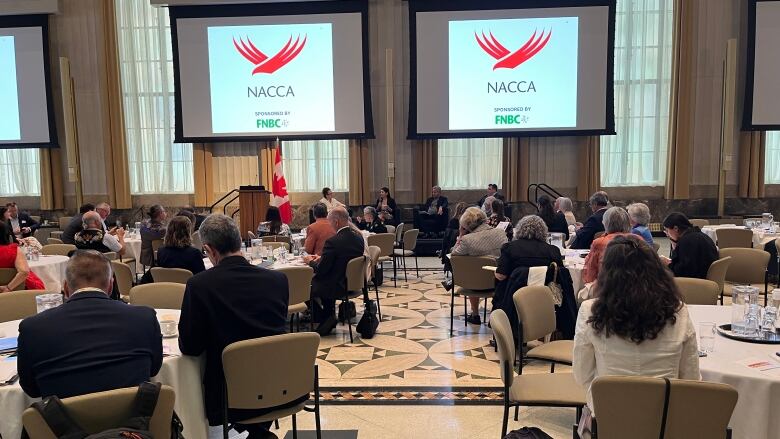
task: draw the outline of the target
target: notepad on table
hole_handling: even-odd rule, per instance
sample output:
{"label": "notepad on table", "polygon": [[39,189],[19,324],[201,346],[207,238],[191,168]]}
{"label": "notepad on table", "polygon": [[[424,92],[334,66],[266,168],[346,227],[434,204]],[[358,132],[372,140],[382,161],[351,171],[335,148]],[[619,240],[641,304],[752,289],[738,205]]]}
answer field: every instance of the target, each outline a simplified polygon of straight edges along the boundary
{"label": "notepad on table", "polygon": [[6,338],[0,338],[0,354],[12,352],[16,351],[18,343],[17,337],[8,337]]}

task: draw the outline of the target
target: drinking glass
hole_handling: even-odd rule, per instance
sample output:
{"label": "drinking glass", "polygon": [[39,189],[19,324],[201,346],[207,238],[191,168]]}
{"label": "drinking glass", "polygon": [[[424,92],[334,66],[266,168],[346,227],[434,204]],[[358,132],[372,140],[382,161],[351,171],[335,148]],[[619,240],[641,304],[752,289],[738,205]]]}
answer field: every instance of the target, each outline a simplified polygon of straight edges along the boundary
{"label": "drinking glass", "polygon": [[174,320],[166,320],[168,319],[159,321],[161,330],[161,334],[165,337],[174,337],[177,333],[177,329],[178,323]]}
{"label": "drinking glass", "polygon": [[698,327],[699,343],[699,351],[703,352],[708,354],[714,352],[715,338],[715,330],[716,324],[712,322],[701,322]]}
{"label": "drinking glass", "polygon": [[63,304],[63,298],[61,294],[43,294],[35,297],[36,303],[37,313],[40,313],[49,309],[55,308]]}

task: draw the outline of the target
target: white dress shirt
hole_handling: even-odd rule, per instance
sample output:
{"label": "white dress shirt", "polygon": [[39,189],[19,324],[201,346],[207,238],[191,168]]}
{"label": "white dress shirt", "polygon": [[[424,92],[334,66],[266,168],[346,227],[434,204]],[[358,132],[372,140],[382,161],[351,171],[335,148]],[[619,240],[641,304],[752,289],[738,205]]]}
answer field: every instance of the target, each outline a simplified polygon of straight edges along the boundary
{"label": "white dress shirt", "polygon": [[326,198],[324,197],[320,199],[320,202],[326,205],[327,209],[328,213],[329,212],[338,207],[345,207],[344,204],[343,204],[334,198],[331,198],[330,202],[327,198]]}
{"label": "white dress shirt", "polygon": [[700,379],[698,351],[696,333],[685,304],[679,311],[674,325],[669,324],[652,340],[645,340],[639,344],[615,335],[606,338],[605,331],[597,334],[587,321],[592,315],[592,306],[596,299],[584,301],[579,311],[575,332],[573,360],[573,371],[575,380],[585,388],[587,404],[592,412],[593,404],[591,392],[591,383],[599,376],[641,376],[661,378],[674,378],[696,380]]}

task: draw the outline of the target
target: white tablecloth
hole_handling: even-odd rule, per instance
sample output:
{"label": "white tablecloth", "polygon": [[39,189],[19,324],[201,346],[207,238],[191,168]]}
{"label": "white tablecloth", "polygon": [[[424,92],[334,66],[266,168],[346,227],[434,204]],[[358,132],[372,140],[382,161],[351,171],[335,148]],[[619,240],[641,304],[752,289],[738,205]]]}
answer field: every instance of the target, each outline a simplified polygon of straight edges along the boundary
{"label": "white tablecloth", "polygon": [[124,259],[135,259],[136,263],[135,264],[137,273],[143,273],[143,267],[140,262],[141,246],[141,240],[140,236],[128,237],[126,234],[125,239],[125,243],[126,249],[125,254],[121,257]]}
{"label": "white tablecloth", "polygon": [[54,255],[48,256],[41,255],[38,261],[27,261],[31,271],[37,275],[43,282],[47,291],[56,292],[60,292],[62,288],[66,274],[66,268],[69,258],[65,256]]}
{"label": "white tablecloth", "polygon": [[584,286],[582,276],[584,268],[584,264],[585,258],[581,256],[587,254],[590,250],[576,250],[566,249],[562,251],[564,258],[564,265],[569,271],[572,280],[575,297]]}
{"label": "white tablecloth", "polygon": [[[272,264],[265,267],[266,268],[273,270],[279,269],[285,267],[306,266],[302,258],[298,257],[288,262],[280,262],[278,261]],[[205,268],[209,269],[213,267],[213,265],[209,259],[210,258],[204,258],[203,260]],[[254,265],[260,265],[262,261],[259,259],[255,259],[250,262]]]}
{"label": "white tablecloth", "polygon": [[[162,339],[164,347],[171,355],[165,357],[160,372],[153,380],[171,386],[176,392],[175,410],[184,425],[183,435],[189,439],[208,439],[208,424],[206,420],[201,380],[204,361],[200,357],[180,356],[177,338]],[[20,437],[22,429],[21,417],[24,410],[35,400],[27,396],[18,383],[11,386],[0,387],[0,434],[5,439],[15,439]],[[0,323],[0,337],[17,336],[19,321]],[[3,358],[0,362],[0,377],[4,377],[16,369],[16,360]],[[179,310],[157,310],[159,320],[164,316],[170,316],[178,320]]]}
{"label": "white tablecloth", "polygon": [[[774,240],[780,236],[780,234],[773,234],[761,230],[755,229],[753,231],[753,248],[762,249],[769,242]],[[724,228],[734,228],[745,229],[745,226],[729,225],[720,225],[718,226],[706,226],[701,229],[703,233],[710,237],[713,241],[717,243],[716,230]]]}
{"label": "white tablecloth", "polygon": [[[775,352],[780,351],[780,345],[766,345],[740,342],[716,335],[715,350],[706,357],[700,358],[701,375],[704,380],[729,384],[738,390],[739,398],[730,423],[735,439],[751,439],[776,438],[780,436],[780,374],[775,375],[751,369],[736,362],[750,358],[762,360],[775,361],[780,365],[780,357],[775,356]],[[692,306],[687,306],[697,331],[699,322],[713,322],[719,325],[731,322],[731,308],[720,306]]]}

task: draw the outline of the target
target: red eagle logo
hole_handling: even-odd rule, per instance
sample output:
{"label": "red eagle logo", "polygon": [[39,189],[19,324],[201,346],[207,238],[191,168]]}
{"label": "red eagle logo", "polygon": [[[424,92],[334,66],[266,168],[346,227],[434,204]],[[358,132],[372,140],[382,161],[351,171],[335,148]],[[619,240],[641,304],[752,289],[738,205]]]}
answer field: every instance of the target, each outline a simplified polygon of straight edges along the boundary
{"label": "red eagle logo", "polygon": [[292,35],[287,42],[275,55],[270,58],[262,52],[258,50],[248,37],[245,43],[241,37],[238,42],[233,38],[234,46],[241,55],[257,67],[252,71],[252,75],[260,73],[272,74],[287,64],[300,54],[306,43],[308,37],[304,34],[304,38],[301,42],[299,35],[293,43]]}
{"label": "red eagle logo", "polygon": [[544,29],[541,34],[537,37],[537,31],[535,31],[525,44],[515,52],[511,52],[505,47],[493,36],[492,32],[489,33],[489,38],[482,32],[482,39],[475,31],[475,38],[480,47],[488,54],[499,61],[494,65],[493,70],[504,68],[513,69],[530,59],[543,49],[549,41],[551,36],[551,30],[545,35]]}

